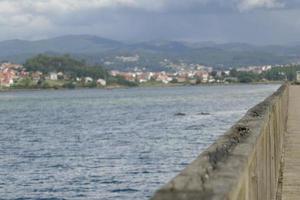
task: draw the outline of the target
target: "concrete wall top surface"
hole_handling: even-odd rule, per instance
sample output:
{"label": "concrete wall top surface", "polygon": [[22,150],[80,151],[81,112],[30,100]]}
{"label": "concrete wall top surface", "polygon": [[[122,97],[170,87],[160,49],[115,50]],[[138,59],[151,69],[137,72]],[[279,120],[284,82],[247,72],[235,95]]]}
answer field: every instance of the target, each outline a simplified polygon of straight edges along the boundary
{"label": "concrete wall top surface", "polygon": [[218,140],[202,153],[178,175],[158,191],[151,200],[176,200],[213,199],[217,200],[222,199],[262,199],[260,188],[265,186],[272,191],[264,199],[272,199],[276,189],[270,187],[277,187],[277,180],[278,178],[283,136],[286,125],[289,84],[284,84],[272,95],[259,104],[249,110],[244,117],[240,120],[223,135]]}

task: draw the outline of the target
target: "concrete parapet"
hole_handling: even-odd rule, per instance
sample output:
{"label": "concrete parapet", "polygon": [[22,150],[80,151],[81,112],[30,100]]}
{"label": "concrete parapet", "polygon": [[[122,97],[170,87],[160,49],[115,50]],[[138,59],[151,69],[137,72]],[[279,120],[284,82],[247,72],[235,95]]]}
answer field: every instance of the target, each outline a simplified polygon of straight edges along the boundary
{"label": "concrete parapet", "polygon": [[274,94],[261,103],[249,110],[244,117],[207,149],[178,175],[172,180],[158,191],[151,200],[224,200],[268,200],[275,199],[281,167],[281,160],[283,148],[283,140],[286,128],[289,92],[289,85],[285,84],[278,89]]}

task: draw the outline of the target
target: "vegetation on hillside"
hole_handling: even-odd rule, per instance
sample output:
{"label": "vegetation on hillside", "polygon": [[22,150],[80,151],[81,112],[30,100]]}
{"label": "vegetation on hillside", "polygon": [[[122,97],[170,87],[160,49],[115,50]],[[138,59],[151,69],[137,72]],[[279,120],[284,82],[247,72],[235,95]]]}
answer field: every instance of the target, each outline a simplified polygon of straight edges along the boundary
{"label": "vegetation on hillside", "polygon": [[[61,72],[69,78],[58,81],[52,82],[51,81],[42,79],[37,83],[37,87],[47,88],[58,87],[63,87],[72,88],[77,86],[86,87],[97,87],[96,81],[99,79],[103,79],[107,81],[107,85],[137,86],[136,84],[128,81],[120,77],[112,77],[106,69],[101,66],[97,65],[91,66],[87,65],[84,61],[80,61],[72,58],[68,55],[60,56],[50,56],[42,54],[27,60],[24,65],[25,69],[29,72],[36,72],[38,71],[44,74],[48,74],[52,72]],[[93,78],[93,81],[88,83],[81,82],[79,83],[75,83],[76,79],[88,77]],[[34,85],[28,80],[23,80],[19,85],[24,87]]]}
{"label": "vegetation on hillside", "polygon": [[264,75],[266,79],[275,81],[282,80],[295,81],[296,79],[296,72],[299,71],[300,71],[300,65],[290,65],[292,66],[282,67],[272,68],[272,69],[264,74]]}
{"label": "vegetation on hillside", "polygon": [[270,70],[265,72],[261,74],[259,74],[251,72],[239,72],[235,69],[231,69],[230,73],[232,77],[236,77],[238,80],[238,82],[245,83],[257,82],[265,80],[270,81],[295,81],[296,79],[296,72],[300,70],[300,65],[290,65],[292,66],[280,67],[275,67]]}
{"label": "vegetation on hillside", "polygon": [[[0,60],[8,60],[18,63],[24,63],[25,60],[41,52],[46,52],[55,55],[60,55],[66,52],[70,53],[74,57],[84,59],[89,63],[104,63],[108,61],[111,64],[105,65],[111,69],[132,71],[137,65],[141,68],[145,68],[150,71],[171,71],[174,69],[168,64],[164,64],[163,60],[167,59],[173,63],[200,64],[217,67],[235,67],[253,65],[266,65],[285,64],[297,61],[300,53],[300,45],[290,46],[259,46],[237,43],[220,44],[208,43],[192,43],[168,41],[157,41],[143,42],[132,44],[127,44],[120,42],[94,36],[82,35],[70,35],[61,37],[37,41],[23,41],[17,40],[0,42]],[[119,56],[130,56],[139,54],[139,59],[135,62],[125,62],[115,58]]]}
{"label": "vegetation on hillside", "polygon": [[43,73],[58,72],[62,72],[72,77],[72,78],[81,77],[103,78],[109,77],[109,73],[103,67],[99,66],[87,66],[84,61],[79,61],[72,58],[68,55],[60,56],[50,56],[42,54],[39,55],[33,58],[27,60],[24,66],[27,70],[28,71],[39,71]]}
{"label": "vegetation on hillside", "polygon": [[262,80],[264,78],[262,74],[259,74],[251,72],[242,72],[235,70],[237,69],[233,69],[230,71],[230,75],[233,77],[237,78],[238,82],[245,83],[258,82]]}

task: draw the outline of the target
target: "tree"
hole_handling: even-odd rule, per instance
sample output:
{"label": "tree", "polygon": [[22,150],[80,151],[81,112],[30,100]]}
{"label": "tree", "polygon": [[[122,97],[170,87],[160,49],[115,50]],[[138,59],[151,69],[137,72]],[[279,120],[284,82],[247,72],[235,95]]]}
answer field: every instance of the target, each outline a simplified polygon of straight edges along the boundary
{"label": "tree", "polygon": [[23,78],[18,81],[14,86],[14,87],[19,88],[32,88],[36,86],[36,85],[32,80],[31,78],[27,77],[28,78]]}
{"label": "tree", "polygon": [[212,71],[211,74],[211,76],[216,77],[217,75],[217,71]]}
{"label": "tree", "polygon": [[231,71],[230,69],[230,76],[235,77],[237,77],[238,73],[236,69],[232,69]]}

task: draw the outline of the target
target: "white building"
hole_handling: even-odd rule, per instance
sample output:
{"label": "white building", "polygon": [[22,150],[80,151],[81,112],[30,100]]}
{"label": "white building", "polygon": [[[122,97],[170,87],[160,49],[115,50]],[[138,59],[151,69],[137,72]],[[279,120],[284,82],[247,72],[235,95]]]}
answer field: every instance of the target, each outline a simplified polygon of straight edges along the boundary
{"label": "white building", "polygon": [[207,83],[209,79],[209,74],[207,73],[203,73],[202,76],[202,80],[200,80],[204,83]]}
{"label": "white building", "polygon": [[225,73],[224,74],[228,76],[230,75],[230,71],[228,70],[227,70],[223,72]]}
{"label": "white building", "polygon": [[296,76],[297,82],[300,82],[300,71],[297,71],[297,78]]}
{"label": "white building", "polygon": [[100,84],[102,86],[106,86],[107,84],[106,80],[102,79],[98,79],[97,82],[97,84]]}
{"label": "white building", "polygon": [[86,77],[85,80],[86,84],[87,83],[93,82],[93,78],[89,77]]}
{"label": "white building", "polygon": [[56,72],[51,72],[50,75],[50,80],[58,80],[58,76]]}

